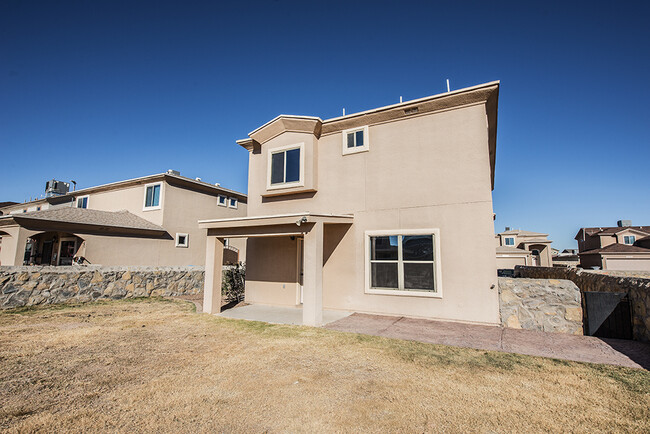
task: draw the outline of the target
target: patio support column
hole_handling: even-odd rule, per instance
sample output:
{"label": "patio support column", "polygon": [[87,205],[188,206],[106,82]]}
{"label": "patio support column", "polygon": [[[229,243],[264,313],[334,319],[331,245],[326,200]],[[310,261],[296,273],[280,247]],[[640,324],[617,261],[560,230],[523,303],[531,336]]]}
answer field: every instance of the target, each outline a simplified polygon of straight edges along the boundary
{"label": "patio support column", "polygon": [[204,281],[204,289],[203,312],[211,314],[220,313],[221,305],[221,290],[223,271],[222,272],[224,242],[223,239],[213,236],[207,236],[206,249],[206,259]]}
{"label": "patio support column", "polygon": [[304,266],[303,289],[303,325],[320,327],[323,321],[322,292],[323,252],[323,236],[324,230],[322,222],[316,222],[313,226],[311,230],[304,235]]}

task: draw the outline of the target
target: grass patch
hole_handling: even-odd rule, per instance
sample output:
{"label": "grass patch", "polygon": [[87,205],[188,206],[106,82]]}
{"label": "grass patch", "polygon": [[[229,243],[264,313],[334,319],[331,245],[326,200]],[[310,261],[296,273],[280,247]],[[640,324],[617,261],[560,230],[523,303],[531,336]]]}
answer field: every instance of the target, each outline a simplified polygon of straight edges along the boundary
{"label": "grass patch", "polygon": [[420,343],[320,329],[237,320],[192,314],[193,303],[149,298],[17,309],[0,313],[0,388],[0,429],[15,431],[136,431],[249,432],[414,431],[423,432],[456,431],[650,431],[650,374],[646,371]]}

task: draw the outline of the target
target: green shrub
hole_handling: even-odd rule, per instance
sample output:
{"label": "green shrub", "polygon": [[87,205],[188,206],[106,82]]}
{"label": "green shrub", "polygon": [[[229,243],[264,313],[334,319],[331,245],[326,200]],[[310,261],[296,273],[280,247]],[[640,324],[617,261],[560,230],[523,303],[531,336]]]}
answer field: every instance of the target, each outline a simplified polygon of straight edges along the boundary
{"label": "green shrub", "polygon": [[222,290],[222,295],[227,302],[240,302],[244,300],[244,288],[246,265],[240,261],[237,265],[230,266],[223,271]]}

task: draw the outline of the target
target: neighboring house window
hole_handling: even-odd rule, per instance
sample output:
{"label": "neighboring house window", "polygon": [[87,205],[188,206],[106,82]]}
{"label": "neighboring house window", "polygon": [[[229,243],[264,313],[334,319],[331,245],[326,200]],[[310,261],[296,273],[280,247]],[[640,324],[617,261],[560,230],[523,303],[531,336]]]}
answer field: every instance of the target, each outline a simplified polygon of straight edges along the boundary
{"label": "neighboring house window", "polygon": [[222,195],[219,195],[218,198],[218,205],[223,206],[227,206],[227,197]]}
{"label": "neighboring house window", "polygon": [[145,185],[145,198],[144,209],[147,210],[156,209],[160,209],[161,205],[161,195],[162,183],[157,183],[155,184],[151,184]]}
{"label": "neighboring house window", "polygon": [[505,241],[505,245],[508,246],[514,246],[514,241],[516,240],[512,237],[508,237],[504,239]]}
{"label": "neighboring house window", "polygon": [[277,148],[269,150],[268,172],[268,188],[281,188],[302,185],[304,161],[304,144],[298,144],[281,148]]}
{"label": "neighboring house window", "polygon": [[178,247],[185,247],[185,248],[189,246],[189,235],[186,233],[176,233],[176,239],[175,246]]}
{"label": "neighboring house window", "polygon": [[342,151],[343,155],[360,152],[367,151],[369,150],[368,127],[366,126],[360,128],[345,130],[342,133]]}
{"label": "neighboring house window", "polygon": [[229,198],[228,203],[228,207],[231,208],[237,209],[238,203],[237,199],[235,198]]}
{"label": "neighboring house window", "polygon": [[41,209],[41,208],[39,205],[37,208],[37,211],[40,211]]}
{"label": "neighboring house window", "polygon": [[77,198],[77,208],[87,208],[88,202],[88,196],[85,196]]}
{"label": "neighboring house window", "polygon": [[437,229],[418,231],[401,231],[397,233],[367,232],[367,281],[366,292],[376,294],[415,295],[430,296],[441,296],[440,285],[440,268],[438,262]]}
{"label": "neighboring house window", "polygon": [[635,236],[624,236],[624,244],[626,244],[631,245],[635,243]]}

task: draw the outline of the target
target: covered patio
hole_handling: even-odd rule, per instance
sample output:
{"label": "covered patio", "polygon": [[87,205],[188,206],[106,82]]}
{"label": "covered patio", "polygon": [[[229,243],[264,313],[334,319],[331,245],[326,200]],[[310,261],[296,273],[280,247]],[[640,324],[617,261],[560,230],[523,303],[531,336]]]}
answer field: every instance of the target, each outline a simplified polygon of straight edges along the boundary
{"label": "covered patio", "polygon": [[[324,233],[327,227],[350,227],[353,223],[353,215],[317,214],[305,212],[299,213],[226,219],[204,220],[199,222],[200,227],[207,230],[206,259],[203,311],[207,313],[215,314],[220,312],[222,276],[221,269],[224,239],[237,238],[248,238],[251,245],[251,240],[274,238],[278,240],[276,244],[265,242],[268,250],[268,261],[277,261],[278,265],[258,262],[256,267],[246,270],[254,273],[260,268],[267,268],[266,276],[259,285],[284,291],[284,295],[291,295],[294,287],[296,291],[294,310],[285,312],[294,315],[301,304],[302,325],[320,326],[324,323],[323,300]],[[282,280],[275,278],[274,268],[287,268],[286,274],[295,271],[291,279]],[[296,247],[282,247],[288,244],[280,240],[289,240],[296,243]],[[246,289],[248,299],[251,283],[247,280]],[[255,254],[255,249],[247,247],[249,253]],[[291,257],[294,251],[298,253],[295,257]]]}

